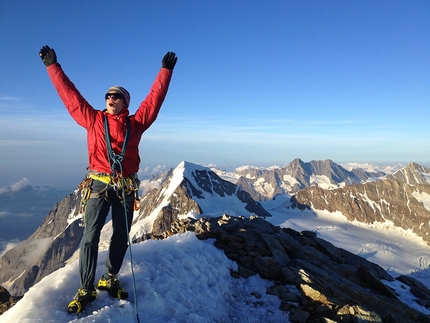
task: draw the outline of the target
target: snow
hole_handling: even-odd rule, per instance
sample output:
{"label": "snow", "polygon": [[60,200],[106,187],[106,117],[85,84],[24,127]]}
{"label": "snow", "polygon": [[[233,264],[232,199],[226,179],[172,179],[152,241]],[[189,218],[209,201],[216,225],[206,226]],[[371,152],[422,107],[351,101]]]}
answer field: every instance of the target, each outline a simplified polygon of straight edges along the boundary
{"label": "snow", "polygon": [[297,181],[298,180],[290,175],[286,174],[283,176],[283,180],[286,182],[290,183],[290,187],[292,188],[296,184],[300,186],[300,183]]}
{"label": "snow", "polygon": [[[163,197],[163,200],[151,214],[144,219],[139,221],[132,226],[130,233],[131,240],[134,240],[146,233],[151,232],[153,223],[163,207],[169,205],[169,199],[170,197],[183,180],[183,176],[185,168],[185,162],[181,162],[178,166],[173,172],[173,176],[170,180],[170,183],[167,190],[160,193]],[[134,217],[138,216],[138,212],[135,212]]]}
{"label": "snow", "polygon": [[[132,246],[133,259],[137,290],[138,313],[141,322],[276,322],[289,322],[288,314],[279,310],[280,300],[275,296],[266,294],[266,289],[273,284],[256,276],[245,279],[235,279],[230,276],[230,269],[237,270],[236,264],[227,258],[222,251],[212,245],[213,240],[199,241],[193,233],[186,233],[158,241],[149,240]],[[109,297],[106,292],[99,292],[98,299],[94,302],[80,315],[71,315],[66,312],[67,305],[72,299],[78,287],[79,278],[77,261],[51,274],[29,290],[21,301],[0,317],[0,323],[13,322],[29,323],[46,322],[135,322],[136,318],[131,275],[130,262],[127,255],[119,277],[131,294],[129,300],[120,300]],[[100,252],[97,271],[102,275],[106,252]]]}
{"label": "snow", "polygon": [[393,166],[390,166],[376,165],[368,163],[362,163],[352,162],[350,163],[344,163],[340,164],[343,168],[349,171],[351,171],[354,169],[363,169],[364,171],[371,172],[382,172],[386,174],[392,174],[404,167],[402,164],[398,164]]}
{"label": "snow", "polygon": [[[288,196],[277,196],[276,201],[268,201],[261,203],[274,217],[266,219],[273,224],[299,231],[307,230],[316,232],[318,237],[328,241],[337,247],[347,250],[381,266],[393,277],[397,277],[401,275],[407,275],[419,280],[430,289],[430,246],[410,230],[405,230],[394,226],[392,222],[365,224],[357,221],[351,222],[340,212],[316,211],[308,210],[302,211],[295,209],[287,209]],[[384,280],[385,284],[395,289],[401,300],[410,306],[428,315],[430,314],[430,310],[412,301],[415,297],[410,293],[409,287],[397,281],[389,282]]]}
{"label": "snow", "polygon": [[418,201],[422,203],[425,208],[430,211],[430,195],[424,192],[413,192],[412,194]]}
{"label": "snow", "polygon": [[421,175],[425,178],[426,182],[430,184],[430,173],[421,173]]}
{"label": "snow", "polygon": [[[298,231],[308,230],[316,232],[317,236],[332,243],[334,245],[342,248],[360,256],[370,261],[378,264],[390,273],[394,277],[404,274],[408,274],[425,270],[429,268],[430,264],[430,246],[410,230],[405,230],[394,226],[393,222],[387,221],[383,223],[364,224],[357,221],[351,222],[339,211],[332,213],[325,211],[312,211],[308,210],[302,211],[295,209],[272,209],[268,210],[274,217],[266,219],[273,224],[291,228]],[[428,283],[423,282],[430,288],[430,278]],[[261,203],[268,209],[266,202]]]}
{"label": "snow", "polygon": [[240,178],[240,175],[237,174],[237,169],[234,171],[226,171],[222,169],[218,168],[214,166],[210,166],[210,169],[215,173],[221,178],[230,182],[236,184],[238,179]]}
{"label": "snow", "polygon": [[[227,212],[230,215],[237,216],[241,215],[249,217],[252,214],[245,208],[246,204],[242,202],[234,195],[226,195],[222,197],[215,193],[212,194],[202,190],[201,194],[202,198],[195,198],[195,200],[199,205],[206,216],[220,216]],[[195,182],[193,173],[197,171],[211,171],[211,169],[187,162],[182,162],[178,167],[177,179],[178,185],[175,186],[175,190],[185,176],[195,188],[200,186]]]}
{"label": "snow", "polygon": [[337,188],[342,185],[340,185],[331,183],[330,179],[327,176],[323,175],[311,175],[309,180],[312,186],[316,184],[319,187],[323,189],[332,190]]}

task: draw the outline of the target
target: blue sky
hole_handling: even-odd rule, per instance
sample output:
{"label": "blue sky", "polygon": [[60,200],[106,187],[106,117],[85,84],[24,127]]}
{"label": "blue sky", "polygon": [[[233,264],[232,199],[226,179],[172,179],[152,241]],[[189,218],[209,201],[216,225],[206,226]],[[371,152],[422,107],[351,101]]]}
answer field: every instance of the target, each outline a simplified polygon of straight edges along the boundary
{"label": "blue sky", "polygon": [[336,162],[364,162],[386,164],[415,162],[430,167],[430,1],[196,1],[57,1],[2,0],[0,4],[0,30],[3,46],[0,55],[0,187],[7,186],[25,177],[33,184],[74,188],[84,176],[87,164],[86,133],[68,115],[49,79],[38,54],[40,48],[47,44],[56,50],[59,63],[86,99],[96,108],[104,109],[104,94],[111,85],[120,84],[131,92],[131,113],[135,110],[148,91],[161,65],[161,59],[167,51],[174,51],[179,58],[167,97],[157,120],[143,136],[140,148],[142,170],[175,166],[184,160],[203,165],[212,164],[225,168],[247,165],[261,166],[284,165],[299,157],[305,161],[331,159]]}

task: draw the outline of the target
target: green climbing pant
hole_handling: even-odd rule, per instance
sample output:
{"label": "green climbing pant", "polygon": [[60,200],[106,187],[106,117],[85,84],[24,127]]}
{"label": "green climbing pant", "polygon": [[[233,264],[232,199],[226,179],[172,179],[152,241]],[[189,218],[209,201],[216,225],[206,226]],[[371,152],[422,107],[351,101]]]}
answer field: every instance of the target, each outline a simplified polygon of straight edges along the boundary
{"label": "green climbing pant", "polygon": [[[94,287],[95,277],[98,255],[98,247],[101,231],[106,221],[109,212],[111,210],[113,230],[107,257],[105,273],[116,275],[120,269],[126,252],[128,247],[128,235],[127,226],[125,220],[127,215],[129,231],[131,226],[133,216],[134,198],[134,193],[132,192],[126,195],[126,209],[123,204],[122,192],[115,187],[97,180],[93,180],[91,184],[91,196],[86,203],[84,218],[84,228],[83,237],[81,243],[79,263],[80,268],[81,288],[86,288],[90,289]],[[125,215],[125,208],[127,214]]]}

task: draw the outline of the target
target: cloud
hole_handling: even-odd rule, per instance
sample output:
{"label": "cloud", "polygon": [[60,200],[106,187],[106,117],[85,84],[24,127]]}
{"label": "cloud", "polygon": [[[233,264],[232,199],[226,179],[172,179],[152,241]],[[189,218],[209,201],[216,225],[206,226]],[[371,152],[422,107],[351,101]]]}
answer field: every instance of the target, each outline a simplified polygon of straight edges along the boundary
{"label": "cloud", "polygon": [[0,257],[6,252],[11,249],[17,246],[20,250],[23,255],[24,253],[23,261],[29,265],[34,263],[38,259],[46,252],[51,245],[53,238],[49,236],[49,238],[36,239],[30,240],[26,240],[24,243],[20,244],[20,241],[16,239],[7,241],[0,241]]}
{"label": "cloud", "polygon": [[16,102],[21,101],[21,99],[17,97],[10,96],[4,95],[0,95],[0,102],[4,101],[9,102]]}
{"label": "cloud", "polygon": [[6,192],[16,192],[29,185],[31,184],[27,178],[24,178],[19,181],[5,188],[5,187],[0,188],[0,194],[2,194]]}
{"label": "cloud", "polygon": [[24,255],[23,260],[27,265],[31,265],[41,258],[41,257],[48,249],[51,245],[53,239],[51,236],[47,238],[36,239],[30,240],[26,240],[25,244],[22,246]]}
{"label": "cloud", "polygon": [[5,243],[0,242],[0,257],[1,257],[9,250],[17,246],[20,242],[18,239],[14,239],[14,240],[9,241]]}
{"label": "cloud", "polygon": [[156,188],[160,188],[162,186],[161,182],[157,181],[143,180],[140,184],[139,190],[141,191],[140,197],[141,196],[145,196],[151,191]]}
{"label": "cloud", "polygon": [[35,214],[28,213],[22,212],[24,213],[18,213],[14,216],[25,218],[29,217],[33,217],[34,215]]}
{"label": "cloud", "polygon": [[29,180],[27,178],[23,178],[18,182],[10,186],[11,190],[14,192],[18,191],[25,187],[29,185]]}
{"label": "cloud", "polygon": [[154,181],[150,180],[150,177],[161,173],[168,169],[169,168],[165,165],[158,165],[154,167],[147,166],[142,169],[139,170],[138,175],[141,181],[140,184],[139,189],[141,194],[139,195],[144,196],[148,193],[153,189],[155,188],[159,188],[162,184],[158,181]]}
{"label": "cloud", "polygon": [[165,165],[156,165],[158,166],[154,167],[147,166],[142,169],[140,169],[138,175],[143,178],[144,177],[150,177],[150,176],[158,174],[165,171],[168,167]]}
{"label": "cloud", "polygon": [[25,102],[25,100],[21,98],[2,94],[4,95],[0,95],[0,112],[7,115],[13,115],[17,113],[20,113],[28,111],[28,112],[32,110],[32,105],[27,102]]}

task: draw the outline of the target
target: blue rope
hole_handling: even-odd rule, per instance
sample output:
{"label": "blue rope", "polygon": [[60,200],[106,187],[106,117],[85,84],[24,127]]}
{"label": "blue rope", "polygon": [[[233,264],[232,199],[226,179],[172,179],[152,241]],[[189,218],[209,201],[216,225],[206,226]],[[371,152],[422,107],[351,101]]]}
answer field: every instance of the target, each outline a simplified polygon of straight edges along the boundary
{"label": "blue rope", "polygon": [[[138,311],[137,292],[135,277],[133,266],[133,260],[131,246],[130,236],[131,235],[127,234],[127,242],[129,251],[130,261],[131,270],[132,276],[132,280],[134,296],[135,307],[135,311],[137,322],[140,323],[139,315]],[[129,225],[127,216],[127,212],[125,188],[125,180],[123,176],[122,175],[122,165],[120,164],[121,179],[123,198],[123,202],[125,214],[125,220],[127,233],[129,232]]]}
{"label": "blue rope", "polygon": [[134,296],[135,308],[136,319],[138,323],[140,323],[139,315],[138,311],[137,292],[135,277],[133,266],[133,259],[132,254],[130,237],[129,230],[129,225],[127,215],[127,208],[125,188],[125,180],[123,174],[122,166],[122,162],[124,157],[127,144],[129,138],[130,126],[129,118],[126,119],[127,124],[127,128],[123,145],[121,154],[115,154],[112,149],[110,141],[109,131],[107,118],[105,114],[104,119],[105,137],[108,153],[108,160],[110,163],[111,169],[114,174],[118,171],[120,175],[121,180],[122,194],[124,209],[125,220],[127,236],[127,243],[129,251],[131,271],[132,275],[132,280]]}
{"label": "blue rope", "polygon": [[111,146],[110,140],[108,122],[107,117],[108,116],[104,115],[104,121],[105,139],[107,148],[108,156],[108,160],[110,164],[111,169],[114,174],[118,171],[122,176],[122,162],[124,158],[127,145],[129,137],[130,127],[130,123],[129,118],[126,118],[126,123],[127,125],[126,132],[122,148],[121,154],[116,154],[113,150]]}

